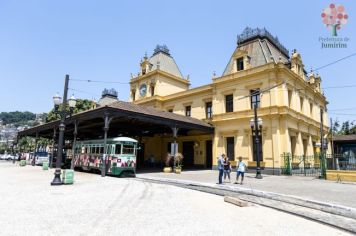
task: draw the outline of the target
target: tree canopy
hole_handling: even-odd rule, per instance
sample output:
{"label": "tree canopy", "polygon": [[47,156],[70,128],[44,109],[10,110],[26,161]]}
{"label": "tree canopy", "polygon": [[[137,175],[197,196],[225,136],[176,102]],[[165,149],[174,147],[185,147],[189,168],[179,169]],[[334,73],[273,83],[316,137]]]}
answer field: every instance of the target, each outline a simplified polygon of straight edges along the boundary
{"label": "tree canopy", "polygon": [[28,124],[29,121],[31,121],[35,120],[36,116],[34,113],[26,111],[25,112],[15,111],[13,112],[1,112],[0,115],[0,120],[2,120],[4,125],[9,124],[19,125]]}
{"label": "tree canopy", "polygon": [[331,130],[334,135],[345,135],[356,134],[356,125],[354,121],[346,121],[341,123],[343,124],[340,124],[340,122],[336,120],[336,121],[333,122],[332,126],[332,130]]}
{"label": "tree canopy", "polygon": [[[83,99],[77,99],[76,106],[74,109],[73,113],[75,114],[81,112],[88,110],[92,108],[92,102],[91,100]],[[56,114],[53,108],[47,115],[46,120],[46,122],[49,122],[60,119],[60,118],[59,114]],[[60,112],[63,108],[61,105],[59,108],[59,110]],[[69,108],[67,105],[67,108],[66,108],[69,115]]]}

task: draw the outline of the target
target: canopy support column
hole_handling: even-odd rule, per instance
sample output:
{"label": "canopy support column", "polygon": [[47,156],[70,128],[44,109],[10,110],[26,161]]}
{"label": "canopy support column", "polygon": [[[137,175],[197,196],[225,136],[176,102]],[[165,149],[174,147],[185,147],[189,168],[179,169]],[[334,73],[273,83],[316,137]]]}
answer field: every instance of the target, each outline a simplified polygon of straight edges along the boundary
{"label": "canopy support column", "polygon": [[56,136],[56,127],[54,127],[53,130],[53,134],[52,147],[52,151],[51,156],[49,162],[49,167],[52,168],[54,153],[55,142]]}
{"label": "canopy support column", "polygon": [[72,171],[74,169],[75,159],[76,158],[75,156],[76,152],[75,154],[76,147],[75,149],[77,136],[78,132],[77,131],[79,123],[76,119],[74,122],[74,125],[73,137],[72,148],[72,154],[71,167]]}
{"label": "canopy support column", "polygon": [[106,168],[108,163],[107,152],[107,135],[112,117],[109,117],[109,113],[105,113],[104,122],[104,153],[102,159],[102,165],[101,172],[101,176],[104,177],[106,176],[107,168]]}
{"label": "canopy support column", "polygon": [[35,156],[37,149],[38,137],[38,133],[36,130],[35,144],[34,149],[32,162],[32,166],[35,166]]}
{"label": "canopy support column", "polygon": [[171,127],[172,130],[174,143],[172,152],[173,156],[173,169],[174,171],[176,166],[176,162],[175,158],[178,151],[177,148],[177,135],[179,128],[178,128],[175,126]]}

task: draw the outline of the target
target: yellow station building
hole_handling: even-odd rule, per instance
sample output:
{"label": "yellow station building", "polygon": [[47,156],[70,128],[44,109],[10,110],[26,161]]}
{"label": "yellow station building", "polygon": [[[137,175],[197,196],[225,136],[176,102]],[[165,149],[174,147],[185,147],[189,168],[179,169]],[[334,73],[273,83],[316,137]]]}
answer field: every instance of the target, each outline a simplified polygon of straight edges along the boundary
{"label": "yellow station building", "polygon": [[[261,136],[262,161],[261,166],[267,169],[278,169],[283,165],[281,155],[286,152],[295,155],[314,155],[315,147],[320,140],[320,132],[321,110],[324,123],[324,134],[328,131],[327,101],[321,89],[321,77],[317,74],[312,73],[307,74],[300,54],[294,49],[290,57],[288,50],[270,33],[265,29],[255,29],[247,28],[238,36],[236,49],[232,54],[223,73],[220,77],[213,74],[210,84],[190,89],[190,79],[182,75],[173,57],[166,46],[157,46],[152,56],[143,58],[140,64],[140,74],[130,76],[130,102],[137,104],[150,106],[171,112],[199,119],[212,124],[215,129],[214,134],[190,133],[183,136],[178,136],[179,151],[185,155],[185,166],[193,165],[209,168],[216,167],[217,157],[224,153],[232,160],[236,160],[240,155],[251,166],[255,166],[253,140],[250,122],[254,115],[253,108],[255,103],[258,108],[258,116],[263,122]],[[145,149],[145,160],[151,156],[162,160],[170,148],[172,138],[161,136],[156,136],[143,139]],[[259,90],[261,95],[249,96]],[[272,87],[270,91],[262,91]]]}

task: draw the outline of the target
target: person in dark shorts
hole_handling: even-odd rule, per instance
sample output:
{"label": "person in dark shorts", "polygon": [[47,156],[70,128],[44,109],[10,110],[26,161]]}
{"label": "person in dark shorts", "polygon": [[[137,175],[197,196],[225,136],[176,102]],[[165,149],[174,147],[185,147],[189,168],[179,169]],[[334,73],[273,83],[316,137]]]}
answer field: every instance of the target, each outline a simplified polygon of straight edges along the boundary
{"label": "person in dark shorts", "polygon": [[238,182],[239,177],[241,174],[241,181],[240,183],[242,186],[244,178],[244,174],[247,168],[247,167],[244,161],[243,161],[241,156],[240,155],[239,160],[236,167],[237,171],[236,180],[234,184],[237,184]]}
{"label": "person in dark shorts", "polygon": [[227,176],[229,181],[230,182],[231,165],[231,164],[228,157],[226,156],[225,155],[224,162],[224,180],[225,182]]}
{"label": "person in dark shorts", "polygon": [[223,154],[218,158],[217,162],[219,174],[218,181],[219,179],[218,184],[222,184],[222,180],[224,169],[224,160],[225,154]]}

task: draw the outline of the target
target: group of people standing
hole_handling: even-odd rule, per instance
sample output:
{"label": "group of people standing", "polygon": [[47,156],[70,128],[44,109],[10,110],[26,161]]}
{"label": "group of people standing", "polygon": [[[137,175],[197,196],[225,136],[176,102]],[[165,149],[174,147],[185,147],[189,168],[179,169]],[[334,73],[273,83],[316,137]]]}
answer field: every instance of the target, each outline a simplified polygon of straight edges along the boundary
{"label": "group of people standing", "polygon": [[[223,182],[223,177],[225,182],[226,178],[227,176],[228,178],[229,183],[231,179],[230,174],[232,172],[232,168],[231,163],[228,157],[224,154],[222,154],[218,159],[218,163],[219,176],[219,180],[218,184],[222,184]],[[240,184],[243,184],[244,176],[245,170],[246,172],[247,167],[241,156],[238,158],[239,160],[236,166],[236,180],[233,184],[237,184],[239,179],[240,174],[241,176],[241,180]]]}

